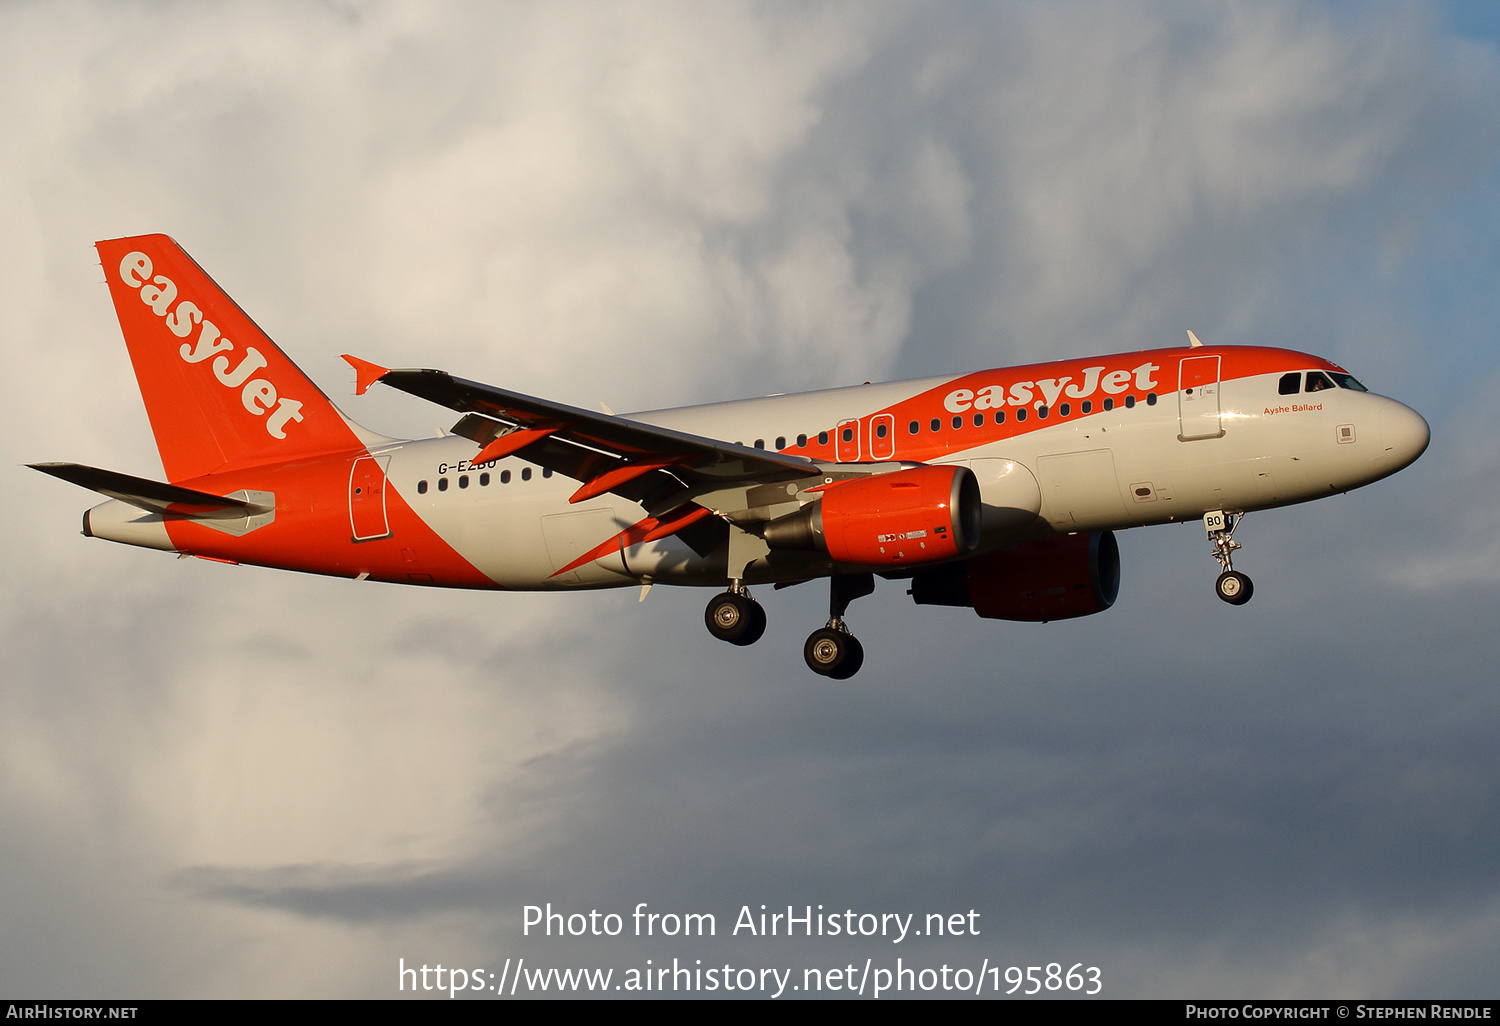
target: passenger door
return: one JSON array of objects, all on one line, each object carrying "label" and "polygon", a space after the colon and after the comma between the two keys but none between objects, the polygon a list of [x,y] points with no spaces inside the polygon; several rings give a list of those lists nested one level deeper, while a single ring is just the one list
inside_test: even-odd
[{"label": "passenger door", "polygon": [[1187,357],[1181,360],[1178,395],[1179,401],[1179,439],[1184,441],[1221,437],[1224,433],[1221,420],[1220,397],[1220,355]]}]

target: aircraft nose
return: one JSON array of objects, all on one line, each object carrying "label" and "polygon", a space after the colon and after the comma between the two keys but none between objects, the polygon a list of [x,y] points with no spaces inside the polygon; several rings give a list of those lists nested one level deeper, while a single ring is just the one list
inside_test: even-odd
[{"label": "aircraft nose", "polygon": [[1392,472],[1404,468],[1416,460],[1429,445],[1431,436],[1429,425],[1419,413],[1400,403],[1392,401],[1383,418],[1384,451],[1381,459],[1389,464]]}]

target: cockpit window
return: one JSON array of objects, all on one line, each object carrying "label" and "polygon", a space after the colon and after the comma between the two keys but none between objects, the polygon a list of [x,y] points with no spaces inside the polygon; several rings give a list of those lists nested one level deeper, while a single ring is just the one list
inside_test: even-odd
[{"label": "cockpit window", "polygon": [[1308,372],[1306,378],[1306,391],[1310,393],[1334,388],[1333,384],[1324,373],[1315,371],[1313,372]]},{"label": "cockpit window", "polygon": [[1334,372],[1330,372],[1330,375],[1338,386],[1342,388],[1362,392],[1366,392],[1369,390],[1364,386],[1351,375],[1346,373]]},{"label": "cockpit window", "polygon": [[1280,395],[1289,395],[1298,394],[1300,390],[1301,376],[1301,372],[1291,372],[1281,376],[1278,388]]}]

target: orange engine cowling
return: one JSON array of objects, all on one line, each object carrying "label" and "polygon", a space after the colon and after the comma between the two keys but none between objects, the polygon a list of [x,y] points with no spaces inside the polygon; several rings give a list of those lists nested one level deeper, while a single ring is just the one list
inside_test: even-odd
[{"label": "orange engine cowling", "polygon": [[917,604],[971,606],[980,617],[1009,620],[1043,622],[1089,615],[1111,607],[1117,597],[1120,578],[1119,549],[1111,531],[1036,540],[1011,549],[992,552],[916,575],[909,591]]},{"label": "orange engine cowling", "polygon": [[773,549],[822,549],[840,563],[877,566],[918,564],[953,559],[973,550],[979,539],[982,513],[980,490],[972,471],[963,466],[926,466],[844,480],[827,486],[819,500],[766,525],[764,538]]}]

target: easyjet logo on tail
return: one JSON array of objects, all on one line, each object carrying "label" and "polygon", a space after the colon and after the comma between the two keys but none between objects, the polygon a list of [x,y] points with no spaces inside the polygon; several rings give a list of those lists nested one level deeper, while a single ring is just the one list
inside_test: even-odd
[{"label": "easyjet logo on tail", "polygon": [[275,385],[266,377],[252,377],[256,372],[268,366],[265,356],[253,346],[246,347],[237,365],[231,367],[235,343],[221,335],[218,329],[189,298],[178,301],[178,286],[165,275],[152,276],[152,260],[145,254],[136,250],[124,256],[119,267],[120,278],[127,285],[138,290],[142,302],[161,318],[175,337],[186,339],[201,325],[196,344],[182,343],[178,354],[187,364],[199,364],[213,357],[211,370],[218,382],[226,388],[240,391],[240,401],[249,414],[265,418],[265,429],[275,439],[286,439],[285,424],[303,421],[301,401],[279,396]]}]

